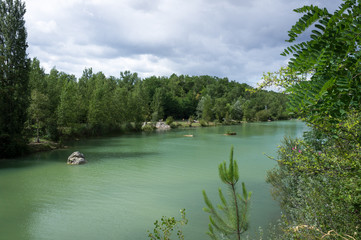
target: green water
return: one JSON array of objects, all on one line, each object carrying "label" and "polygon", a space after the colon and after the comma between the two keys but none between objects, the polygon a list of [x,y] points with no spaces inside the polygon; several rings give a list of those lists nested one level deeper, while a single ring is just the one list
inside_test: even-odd
[{"label": "green water", "polygon": [[[283,121],[281,122],[253,123],[236,126],[231,126],[177,130],[147,134],[143,133],[79,141],[67,149],[37,154],[8,163],[2,162],[0,166],[0,239],[19,240],[54,240],[75,239],[79,240],[118,239],[147,239],[147,230],[153,229],[153,222],[164,215],[179,217],[179,209],[185,208],[189,222],[184,231],[187,239],[208,239],[205,234],[208,224],[208,215],[201,210],[204,205],[201,191],[205,189],[214,203],[218,202],[217,189],[221,185],[218,176],[218,164],[224,160],[228,160],[231,144],[235,149],[235,158],[239,164],[241,181],[245,182],[248,189],[253,192],[250,214],[250,233],[257,231],[258,227],[267,228],[269,223],[276,220],[280,214],[279,208],[270,196],[269,187],[264,181],[266,171],[274,166],[275,162],[267,158],[264,154],[274,155],[277,147],[284,136],[301,136],[306,127],[301,121]],[[83,152],[90,163],[80,166],[66,166],[66,158],[75,150]],[[223,136],[226,131],[235,131],[237,136]],[[185,134],[194,134],[194,138],[184,137]]]}]

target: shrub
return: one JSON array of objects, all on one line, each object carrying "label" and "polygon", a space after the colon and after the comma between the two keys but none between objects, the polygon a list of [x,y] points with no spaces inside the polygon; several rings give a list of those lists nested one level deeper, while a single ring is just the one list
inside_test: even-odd
[{"label": "shrub", "polygon": [[154,223],[155,226],[153,232],[148,231],[149,233],[148,237],[153,240],[170,240],[173,230],[178,229],[177,233],[178,239],[183,240],[184,240],[184,236],[182,231],[180,227],[187,224],[188,223],[188,219],[186,219],[185,214],[185,209],[181,209],[183,210],[180,210],[181,216],[181,220],[177,220],[173,217],[167,217],[163,216],[159,222],[157,219]]},{"label": "shrub", "polygon": [[[360,147],[354,146],[345,152],[335,144],[323,145],[322,150],[318,150],[305,141],[298,139],[285,139],[278,152],[278,166],[267,173],[267,180],[273,187],[272,192],[274,197],[280,201],[284,216],[282,223],[282,228],[285,229],[283,239],[289,239],[296,237],[303,239],[321,239],[322,235],[332,230],[340,236],[350,236],[357,237],[360,233],[361,220],[358,215],[361,210],[361,191],[358,186],[361,184],[361,170],[360,163],[354,159],[361,159],[361,151]],[[319,148],[319,141],[316,146]]]},{"label": "shrub", "polygon": [[195,118],[193,117],[195,116],[191,115],[188,120],[189,127],[192,127],[192,123],[193,123]]},{"label": "shrub", "polygon": [[155,128],[156,127],[152,124],[145,124],[142,126],[142,130],[145,131],[153,131]]},{"label": "shrub", "polygon": [[200,119],[199,122],[202,127],[204,127],[208,126],[208,124],[204,119]]},{"label": "shrub", "polygon": [[262,111],[258,111],[255,116],[256,117],[256,121],[266,121],[271,119],[271,115],[269,110],[260,110]]},{"label": "shrub", "polygon": [[173,117],[172,116],[168,116],[166,120],[166,124],[169,125],[171,125],[174,121]]}]

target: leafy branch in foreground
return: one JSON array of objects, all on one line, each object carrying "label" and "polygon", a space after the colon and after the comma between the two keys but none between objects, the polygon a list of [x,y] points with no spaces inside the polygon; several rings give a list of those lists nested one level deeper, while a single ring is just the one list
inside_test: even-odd
[{"label": "leafy branch in foreground", "polygon": [[160,221],[156,220],[154,223],[155,227],[153,231],[153,232],[148,231],[149,233],[148,238],[154,240],[170,240],[171,235],[174,229],[178,229],[177,233],[178,239],[183,240],[184,240],[184,236],[182,230],[181,232],[180,226],[186,225],[188,223],[188,219],[186,219],[185,214],[185,209],[181,209],[180,211],[181,215],[181,220],[177,220],[173,217],[166,218],[168,217],[163,216]]},{"label": "leafy branch in foreground", "polygon": [[239,179],[239,175],[237,162],[233,158],[233,146],[231,147],[230,160],[228,169],[225,161],[219,165],[219,175],[223,183],[227,184],[227,189],[229,193],[229,199],[228,201],[219,187],[219,194],[222,204],[217,206],[220,211],[219,214],[209,199],[205,191],[203,189],[203,196],[207,207],[202,209],[206,212],[210,214],[209,219],[210,219],[209,230],[207,233],[212,239],[231,239],[235,237],[239,240],[241,236],[248,228],[248,220],[247,216],[251,194],[251,192],[247,192],[245,185],[242,181],[242,196],[237,191],[237,184]]}]

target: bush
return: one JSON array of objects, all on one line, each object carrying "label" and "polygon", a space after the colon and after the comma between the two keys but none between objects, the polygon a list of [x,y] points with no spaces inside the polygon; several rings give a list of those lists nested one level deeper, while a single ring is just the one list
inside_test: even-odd
[{"label": "bush", "polygon": [[269,110],[260,110],[262,111],[258,111],[255,116],[256,117],[256,121],[267,121],[271,119],[271,115]]},{"label": "bush", "polygon": [[152,113],[151,117],[151,121],[154,122],[158,122],[159,118],[159,116],[158,111],[157,113],[156,111]]},{"label": "bush", "polygon": [[208,125],[208,124],[204,119],[200,119],[199,122],[202,127],[207,127]]},{"label": "bush", "polygon": [[188,120],[189,126],[190,128],[192,126],[192,122],[193,123],[195,119],[194,116],[191,115]]},{"label": "bush", "polygon": [[171,125],[174,121],[173,117],[172,116],[168,116],[166,120],[166,124],[169,125]]},{"label": "bush", "polygon": [[188,220],[185,215],[185,209],[181,209],[183,210],[180,210],[181,215],[181,219],[177,220],[173,217],[169,217],[163,216],[160,221],[156,220],[154,223],[154,229],[152,232],[148,230],[149,236],[148,234],[149,239],[155,240],[159,239],[164,240],[170,240],[170,238],[174,230],[178,230],[176,234],[178,239],[183,240],[184,240],[184,236],[181,227],[187,224]]},{"label": "bush", "polygon": [[152,131],[155,129],[155,126],[152,124],[145,124],[142,126],[142,130],[145,131],[149,131],[147,132]]},{"label": "bush", "polygon": [[273,196],[279,200],[284,214],[282,228],[285,229],[284,234],[284,239],[289,239],[296,237],[303,239],[319,239],[331,230],[339,236],[350,236],[357,237],[360,233],[361,219],[358,217],[361,210],[361,191],[358,186],[361,184],[361,168],[357,159],[361,159],[361,147],[354,146],[345,152],[335,144],[324,145],[321,152],[307,142],[297,139],[286,139],[280,147],[278,153],[278,166],[267,173],[267,180],[273,187]]}]

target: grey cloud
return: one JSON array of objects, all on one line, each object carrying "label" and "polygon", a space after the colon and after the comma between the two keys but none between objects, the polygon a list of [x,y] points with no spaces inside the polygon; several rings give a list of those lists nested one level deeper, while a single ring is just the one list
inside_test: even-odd
[{"label": "grey cloud", "polygon": [[[140,76],[169,74],[173,73],[194,75],[205,74],[228,78],[254,84],[261,78],[263,72],[276,70],[287,60],[279,55],[286,45],[287,32],[299,17],[292,9],[299,7],[312,1],[284,0],[257,0],[249,1],[227,0],[222,1],[214,0],[200,0],[188,1],[174,0],[170,1],[164,0],[150,1],[144,0],[120,1],[104,0],[104,2],[79,0],[63,9],[52,11],[55,15],[32,15],[29,30],[30,56],[39,58],[42,64],[49,65],[54,64],[60,69],[75,74],[79,77],[84,67],[95,67],[108,75],[113,75],[121,71],[120,67],[130,67],[132,71],[138,72]],[[320,4],[326,5],[335,8],[342,0],[329,2],[319,0]],[[38,22],[44,22],[43,28],[34,25]],[[93,63],[98,66],[88,66]],[[30,15],[35,13],[28,11]]]}]

